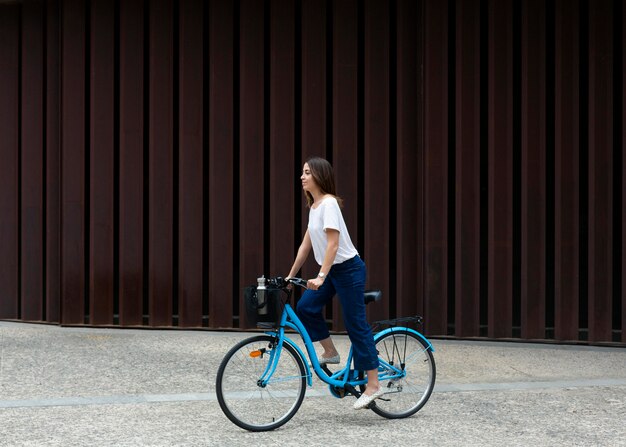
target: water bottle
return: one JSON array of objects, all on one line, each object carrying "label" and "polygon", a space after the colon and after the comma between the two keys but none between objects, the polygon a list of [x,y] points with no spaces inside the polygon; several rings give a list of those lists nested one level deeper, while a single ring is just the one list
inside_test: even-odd
[{"label": "water bottle", "polygon": [[258,313],[261,315],[266,315],[268,312],[267,300],[265,282],[264,274],[263,276],[257,279],[257,291]]}]

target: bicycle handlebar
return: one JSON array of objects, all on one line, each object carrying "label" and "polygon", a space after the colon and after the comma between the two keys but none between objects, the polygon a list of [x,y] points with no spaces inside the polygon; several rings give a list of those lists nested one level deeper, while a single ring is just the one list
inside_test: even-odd
[{"label": "bicycle handlebar", "polygon": [[296,285],[306,289],[307,287],[307,280],[301,278],[293,277],[294,278],[289,278],[288,281],[289,282]]},{"label": "bicycle handlebar", "polygon": [[294,277],[286,279],[279,277],[274,278],[269,278],[266,280],[268,285],[283,289],[285,289],[289,284],[293,284],[301,287],[307,289],[307,281],[301,278]]}]

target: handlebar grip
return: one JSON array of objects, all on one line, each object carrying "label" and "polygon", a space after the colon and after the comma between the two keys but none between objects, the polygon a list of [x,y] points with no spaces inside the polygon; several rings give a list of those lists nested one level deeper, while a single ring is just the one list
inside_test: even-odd
[{"label": "handlebar grip", "polygon": [[307,281],[301,278],[297,278],[296,277],[292,278],[289,278],[288,281],[289,282],[296,285],[306,289],[307,287]]}]

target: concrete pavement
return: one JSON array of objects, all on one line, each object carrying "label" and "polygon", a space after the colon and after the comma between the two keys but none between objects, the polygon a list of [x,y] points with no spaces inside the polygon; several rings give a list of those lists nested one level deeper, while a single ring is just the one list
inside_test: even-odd
[{"label": "concrete pavement", "polygon": [[[223,415],[215,398],[215,376],[220,360],[230,347],[251,333],[195,331],[69,328],[0,321],[0,446],[98,446],[337,445],[376,444],[450,446],[475,445],[552,446],[559,445],[626,446],[626,348],[571,346],[519,343],[434,340],[437,382],[433,395],[423,409],[410,419],[386,420],[369,411],[352,411],[353,397],[342,400],[331,397],[325,384],[316,379],[297,415],[283,427],[268,433],[249,433],[236,427]],[[334,336],[344,359],[348,348],[347,336]]]}]

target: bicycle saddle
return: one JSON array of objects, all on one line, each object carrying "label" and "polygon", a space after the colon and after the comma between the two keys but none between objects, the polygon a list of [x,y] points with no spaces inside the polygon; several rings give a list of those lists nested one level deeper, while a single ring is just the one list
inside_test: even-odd
[{"label": "bicycle saddle", "polygon": [[366,290],[364,296],[364,301],[366,305],[372,302],[380,301],[382,298],[382,291],[380,290]]}]

